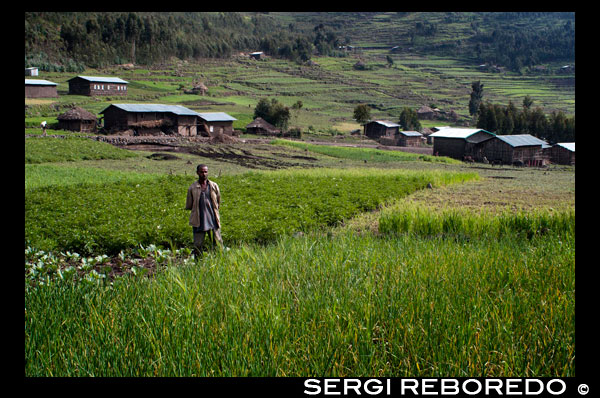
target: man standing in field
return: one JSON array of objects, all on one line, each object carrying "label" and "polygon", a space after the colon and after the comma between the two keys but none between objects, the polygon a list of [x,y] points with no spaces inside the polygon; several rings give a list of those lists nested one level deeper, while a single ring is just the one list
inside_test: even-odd
[{"label": "man standing in field", "polygon": [[187,194],[186,209],[191,211],[189,223],[193,229],[193,242],[196,253],[200,253],[203,249],[205,238],[208,234],[212,248],[217,244],[222,247],[222,240],[220,232],[220,217],[219,213],[220,201],[220,191],[218,186],[215,182],[208,180],[208,167],[203,164],[199,164],[196,170],[199,179],[190,185]]}]

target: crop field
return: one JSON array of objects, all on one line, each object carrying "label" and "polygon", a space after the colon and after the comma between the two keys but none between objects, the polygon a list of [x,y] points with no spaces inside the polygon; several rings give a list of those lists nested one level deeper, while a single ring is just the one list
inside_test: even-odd
[{"label": "crop field", "polygon": [[[575,377],[575,166],[532,168],[468,164],[447,158],[370,148],[319,145],[311,140],[361,145],[372,142],[347,134],[360,126],[351,117],[358,103],[370,104],[373,117],[396,120],[401,108],[435,104],[444,110],[454,110],[466,121],[471,81],[482,80],[485,100],[505,104],[511,99],[517,106],[526,94],[548,113],[555,109],[574,115],[574,76],[493,74],[451,59],[393,53],[391,67],[386,62],[387,50],[365,49],[359,53],[368,70],[353,69],[358,57],[315,57],[312,67],[275,59],[256,61],[237,57],[173,63],[152,67],[88,69],[81,75],[98,76],[116,75],[130,82],[127,97],[91,97],[67,95],[69,73],[45,72],[44,78],[58,83],[59,99],[25,101],[25,374],[32,377],[109,376],[416,376]],[[51,129],[41,138],[40,121],[57,124],[57,116],[74,104],[97,114],[113,102],[180,104],[199,112],[226,112],[235,117],[234,129],[244,131],[260,98],[274,98],[290,107],[300,99],[303,108],[291,111],[290,126],[302,129],[304,141],[262,140],[243,134],[244,141],[230,144],[199,143],[168,149],[151,146],[127,149],[88,139],[83,134]],[[184,209],[187,189],[196,178],[195,166],[207,163],[210,178],[221,186],[224,249],[193,255],[189,211]],[[377,16],[386,27],[359,45],[372,45],[395,25],[392,13]],[[200,80],[209,88],[206,95],[185,94],[183,90]],[[446,125],[438,121],[423,121],[424,126]]]},{"label": "crop field", "polygon": [[[282,159],[303,155],[309,167],[254,171],[189,153],[179,159],[156,161],[146,157],[149,152],[113,148],[106,157],[104,143],[77,138],[26,137],[25,264],[25,373],[29,376],[500,376],[575,376],[574,309],[574,170],[568,166],[544,169],[486,168],[455,162],[431,162],[414,155],[389,159],[361,148],[338,148],[331,154],[318,153],[318,145],[246,144],[245,150],[260,154],[268,151]],[[191,232],[184,207],[186,189],[193,180],[195,164],[207,161],[222,192],[223,235],[226,248],[195,257],[191,252]],[[55,158],[41,158],[52,147]],[[129,168],[136,162],[145,169]],[[72,157],[69,152],[90,154]]]}]

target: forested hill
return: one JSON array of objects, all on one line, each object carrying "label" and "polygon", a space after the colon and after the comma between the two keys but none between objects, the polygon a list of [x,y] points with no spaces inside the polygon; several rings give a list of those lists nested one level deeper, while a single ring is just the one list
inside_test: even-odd
[{"label": "forested hill", "polygon": [[555,62],[574,63],[575,41],[575,13],[397,13],[251,13],[247,12],[169,13],[142,12],[138,13],[72,12],[26,12],[25,17],[25,66],[36,66],[46,70],[59,69],[74,71],[120,63],[152,64],[162,62],[172,57],[187,59],[211,57],[226,57],[241,51],[263,51],[269,55],[303,62],[315,55],[345,56],[340,46],[348,45],[358,48],[388,48],[396,47],[398,51],[460,58],[474,62],[494,64],[516,71],[526,67]]}]

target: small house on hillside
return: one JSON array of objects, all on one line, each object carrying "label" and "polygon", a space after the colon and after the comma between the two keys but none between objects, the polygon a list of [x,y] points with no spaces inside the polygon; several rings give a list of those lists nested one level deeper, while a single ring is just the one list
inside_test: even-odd
[{"label": "small house on hillside", "polygon": [[262,52],[253,52],[249,54],[249,57],[254,59],[259,60],[262,58],[264,58],[264,53]]},{"label": "small house on hillside", "polygon": [[57,88],[57,83],[45,80],[39,79],[25,79],[25,98],[54,98],[58,97]]},{"label": "small house on hillside", "polygon": [[274,136],[278,135],[282,132],[271,124],[266,121],[260,117],[257,117],[255,120],[246,126],[246,133],[253,134],[261,135]]},{"label": "small house on hillside", "polygon": [[398,141],[397,146],[405,146],[409,147],[420,146],[423,141],[423,136],[420,132],[414,131],[399,131],[398,137]]},{"label": "small house on hillside", "polygon": [[105,95],[127,95],[127,86],[128,82],[119,78],[113,77],[100,77],[78,76],[68,80],[69,86],[69,94],[76,95],[98,96]]},{"label": "small house on hillside", "polygon": [[233,121],[238,120],[223,112],[213,112],[211,113],[197,113],[198,117],[199,133],[210,136],[221,134],[233,135]]},{"label": "small house on hillside", "polygon": [[435,111],[431,107],[425,106],[423,106],[417,110],[417,115],[418,119],[432,120],[435,116]]},{"label": "small house on hillside", "polygon": [[461,160],[468,156],[474,159],[482,159],[483,155],[482,150],[482,143],[496,136],[495,134],[482,129],[464,128],[455,128],[449,127],[440,129],[440,130],[429,135],[433,140],[433,153],[437,156],[446,156]]},{"label": "small house on hillside", "polygon": [[82,132],[95,132],[97,127],[97,117],[92,113],[80,107],[75,107],[57,117],[59,129]]},{"label": "small house on hillside", "polygon": [[546,142],[528,134],[521,134],[519,135],[497,135],[483,144],[483,155],[491,162],[501,162],[504,164],[517,164],[525,166],[543,166],[548,160],[543,150],[550,147]]},{"label": "small house on hillside", "polygon": [[198,113],[187,108],[179,105],[147,104],[112,104],[99,113],[104,115],[104,128],[110,132],[133,130],[134,134],[141,135],[162,133],[171,134],[178,134],[184,136],[197,136]]},{"label": "small house on hillside", "polygon": [[364,125],[364,132],[366,137],[377,140],[382,137],[393,138],[397,135],[400,127],[400,125],[389,121],[374,120],[369,122]]},{"label": "small house on hillside", "polygon": [[28,67],[30,68],[25,68],[25,76],[38,76],[39,72],[37,67]]},{"label": "small house on hillside", "polygon": [[560,164],[565,165],[575,165],[575,142],[571,142],[567,143],[558,143],[552,146],[549,150],[549,158],[552,163]]}]

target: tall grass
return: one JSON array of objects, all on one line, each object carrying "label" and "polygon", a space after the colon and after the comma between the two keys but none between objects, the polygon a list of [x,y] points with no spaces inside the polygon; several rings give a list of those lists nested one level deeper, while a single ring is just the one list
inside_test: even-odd
[{"label": "tall grass", "polygon": [[63,283],[28,288],[25,305],[25,372],[27,376],[450,376],[496,376],[511,377],[574,376],[574,236],[559,238],[554,234],[528,241],[513,235],[498,239],[475,240],[466,245],[450,239],[409,236],[378,238],[371,235],[345,234],[333,237],[310,235],[300,238],[284,237],[271,246],[242,245],[225,252],[213,252],[197,263],[172,264],[153,278],[119,279],[110,287]]},{"label": "tall grass", "polygon": [[575,209],[562,210],[553,212],[546,210],[520,211],[514,212],[505,210],[499,214],[494,214],[487,212],[475,213],[471,211],[458,209],[440,209],[433,211],[424,206],[410,205],[403,208],[383,212],[379,219],[379,231],[384,234],[407,234],[430,236],[447,236],[469,238],[499,238],[509,235],[516,235],[520,237],[530,239],[535,236],[540,236],[551,234],[559,236],[574,235],[575,231]]}]

